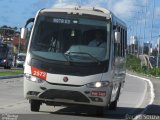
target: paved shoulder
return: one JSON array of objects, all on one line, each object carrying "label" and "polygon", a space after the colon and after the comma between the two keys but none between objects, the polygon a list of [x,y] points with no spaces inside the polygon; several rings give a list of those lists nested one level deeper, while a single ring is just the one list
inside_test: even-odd
[{"label": "paved shoulder", "polygon": [[159,80],[152,78],[151,77],[152,84],[153,82],[154,88],[155,96],[153,104],[149,105],[145,112],[144,113],[144,114],[149,115],[158,115],[160,120],[160,80]]},{"label": "paved shoulder", "polygon": [[155,97],[153,103],[146,108],[141,115],[142,115],[143,119],[142,117],[143,120],[145,116],[146,117],[148,115],[152,115],[147,117],[154,117],[154,119],[158,118],[156,119],[159,120],[160,118],[160,79],[157,79],[153,77],[147,77],[143,75],[131,72],[129,72],[129,73],[139,76],[149,79],[153,84],[154,88]]}]

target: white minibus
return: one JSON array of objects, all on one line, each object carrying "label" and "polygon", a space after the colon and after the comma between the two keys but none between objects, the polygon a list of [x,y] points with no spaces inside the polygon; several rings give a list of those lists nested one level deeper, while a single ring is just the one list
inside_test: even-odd
[{"label": "white minibus", "polygon": [[[75,7],[71,8],[52,8],[39,10],[35,18],[30,18],[26,23],[25,27],[21,29],[21,38],[26,39],[29,35],[27,53],[24,68],[24,97],[29,100],[31,109],[31,111],[39,111],[41,104],[51,105],[55,106],[60,105],[68,106],[73,105],[91,106],[95,108],[97,114],[103,114],[106,108],[114,110],[116,109],[118,100],[125,81],[126,67],[125,68],[126,59],[127,37],[127,28],[125,23],[119,19],[110,11],[104,8]],[[31,24],[29,28],[29,24]]]}]

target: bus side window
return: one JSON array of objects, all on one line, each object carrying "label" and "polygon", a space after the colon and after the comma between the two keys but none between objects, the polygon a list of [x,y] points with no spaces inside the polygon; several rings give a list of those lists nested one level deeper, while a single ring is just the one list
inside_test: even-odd
[{"label": "bus side window", "polygon": [[126,52],[127,40],[127,36],[126,38],[127,34],[126,36],[126,30],[123,28],[122,27],[121,34],[121,56],[124,57],[125,57]]},{"label": "bus side window", "polygon": [[127,42],[126,38],[127,39],[126,35],[126,31],[123,27],[122,29],[120,26],[116,28],[116,29],[119,33],[120,31],[121,37],[120,43],[115,43],[115,51],[114,49],[115,53],[115,56],[124,57],[125,57],[125,53]]},{"label": "bus side window", "polygon": [[121,54],[120,54],[122,58],[124,55],[124,44],[123,46],[124,42],[124,37],[123,33],[124,31],[122,27],[121,30],[121,44],[120,42],[121,46]]},{"label": "bus side window", "polygon": [[[115,57],[116,57],[120,56],[121,50],[121,48],[120,43],[114,43],[114,53]],[[115,31],[120,32],[120,27],[118,26],[116,26]]]}]

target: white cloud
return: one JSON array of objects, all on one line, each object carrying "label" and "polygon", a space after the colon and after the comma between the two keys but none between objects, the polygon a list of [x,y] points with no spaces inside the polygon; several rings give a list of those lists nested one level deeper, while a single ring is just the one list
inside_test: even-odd
[{"label": "white cloud", "polygon": [[160,16],[160,7],[156,7],[155,10],[155,14],[154,15],[159,18]]},{"label": "white cloud", "polygon": [[86,1],[88,3],[88,5],[96,7],[107,7],[107,5],[110,0],[90,0]]},{"label": "white cloud", "polygon": [[80,0],[59,0],[57,1],[56,1],[52,7],[61,7],[76,6],[80,5],[83,6],[95,6],[93,7],[98,6],[100,6],[98,7],[105,5],[107,2],[108,1],[110,0],[84,0],[86,1]]},{"label": "white cloud", "polygon": [[134,0],[57,0],[52,7],[71,7],[79,5],[84,6],[102,7],[104,7],[112,11],[118,16],[123,19],[127,19],[131,17],[131,16],[135,14],[134,13],[130,12],[135,10],[135,6],[134,5],[136,1]]},{"label": "white cloud", "polygon": [[[53,6],[51,7],[71,7],[80,5],[83,6],[101,7],[102,7],[106,8],[110,10],[117,16],[124,21],[132,20],[133,22],[135,25],[137,20],[139,24],[144,24],[145,22],[145,16],[144,12],[145,8],[143,6],[147,5],[145,4],[149,5],[149,1],[147,0],[58,0],[56,1],[55,1]],[[159,15],[160,13],[160,7],[157,7],[156,10],[156,17],[158,13]],[[150,16],[152,12],[150,11],[147,12],[147,18],[151,18],[149,17]],[[142,11],[143,9],[143,13],[139,13],[139,14],[137,13]],[[146,19],[146,22],[150,21],[148,20],[150,19]],[[134,18],[135,16],[136,18],[136,19]]]},{"label": "white cloud", "polygon": [[118,16],[120,16],[120,18],[127,19],[131,17],[135,14],[136,9],[137,9],[135,5],[134,7],[135,1],[133,0],[122,0],[120,1],[115,3],[112,7],[114,13]]},{"label": "white cloud", "polygon": [[[138,31],[141,31],[141,33],[144,31],[146,32],[146,37],[147,39],[150,35],[152,21],[153,11],[153,1],[151,0],[54,0],[52,7],[71,7],[80,5],[83,6],[102,7],[106,8],[110,10],[118,17],[127,23],[128,26],[133,29],[129,32],[129,35],[135,35],[137,30],[139,36],[140,32]],[[155,4],[155,12],[154,25],[152,26],[160,27],[159,21],[160,17],[160,11],[159,2],[155,2],[159,4]],[[146,18],[145,15],[145,11],[146,7],[147,9]],[[144,34],[141,34],[141,39],[142,38]],[[144,27],[144,26],[146,22],[146,27]],[[147,7],[144,6],[148,5],[147,6]],[[155,33],[157,34],[156,31]],[[156,0],[158,1],[160,0]],[[139,12],[141,13],[138,13]],[[128,22],[129,21],[131,22]],[[158,29],[157,30],[158,32]]]},{"label": "white cloud", "polygon": [[57,8],[62,7],[68,7],[77,6],[77,2],[74,0],[60,0],[56,1],[52,7],[59,7]]}]

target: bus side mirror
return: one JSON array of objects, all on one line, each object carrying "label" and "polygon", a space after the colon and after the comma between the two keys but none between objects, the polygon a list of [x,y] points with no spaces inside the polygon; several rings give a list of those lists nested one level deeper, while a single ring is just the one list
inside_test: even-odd
[{"label": "bus side mirror", "polygon": [[120,32],[115,32],[115,43],[120,43],[121,39],[121,35]]},{"label": "bus side mirror", "polygon": [[25,27],[21,29],[21,39],[27,39],[27,35],[29,31],[27,28],[27,26],[31,23],[33,23],[35,19],[33,18],[29,18],[31,19],[28,19],[25,25]]},{"label": "bus side mirror", "polygon": [[27,34],[28,30],[27,28],[21,28],[21,39],[26,39],[27,38]]}]

